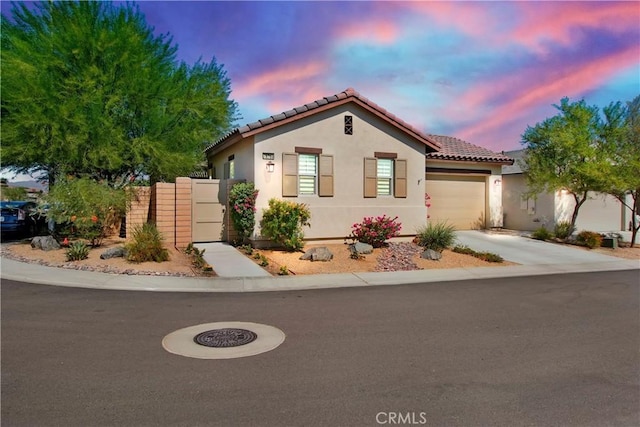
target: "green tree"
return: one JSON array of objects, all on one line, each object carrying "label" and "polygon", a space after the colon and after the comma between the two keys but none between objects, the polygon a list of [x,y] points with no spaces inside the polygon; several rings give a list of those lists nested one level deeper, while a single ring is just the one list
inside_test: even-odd
[{"label": "green tree", "polygon": [[176,61],[177,48],[169,35],[155,35],[136,5],[129,4],[118,6],[109,2],[85,1],[41,2],[34,7],[19,3],[12,6],[11,17],[2,16],[1,54],[2,66],[2,166],[14,171],[45,174],[52,186],[56,179],[67,176],[88,177],[118,186],[142,176],[148,176],[152,182],[167,180],[189,173],[203,160],[202,151],[206,145],[227,132],[236,117],[237,105],[230,98],[230,82],[222,66],[213,59],[208,63],[198,62],[192,66]]},{"label": "green tree", "polygon": [[528,127],[521,138],[526,147],[526,153],[523,160],[523,166],[526,171],[529,188],[532,194],[564,190],[573,196],[575,204],[571,219],[571,227],[574,228],[580,208],[588,199],[588,192],[597,189],[598,175],[604,164],[604,157],[599,149],[601,136],[603,132],[603,124],[597,107],[587,105],[584,100],[571,103],[568,98],[562,98],[560,105],[554,105],[560,113],[555,116],[548,118],[532,127]]},{"label": "green tree", "polygon": [[[601,149],[607,160],[599,172],[598,190],[612,195],[631,211],[632,246],[635,245],[636,237],[640,229],[640,223],[635,215],[640,212],[640,95],[624,105],[619,102],[611,104],[603,110],[605,119],[603,128]],[[628,201],[627,196],[631,197],[631,202]]]}]

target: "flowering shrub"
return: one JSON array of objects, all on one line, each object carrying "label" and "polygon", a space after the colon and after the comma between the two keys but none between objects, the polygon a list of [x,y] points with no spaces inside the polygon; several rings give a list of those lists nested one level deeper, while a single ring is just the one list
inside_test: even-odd
[{"label": "flowering shrub", "polygon": [[352,237],[360,242],[369,244],[377,248],[381,247],[390,238],[398,236],[401,229],[401,223],[397,222],[398,217],[391,218],[385,215],[374,218],[372,217],[365,217],[361,223],[356,223],[352,225]]},{"label": "flowering shrub", "polygon": [[259,190],[255,189],[253,183],[236,183],[231,189],[229,194],[230,212],[235,231],[236,231],[241,242],[250,237],[253,232],[255,224],[255,214],[256,210],[255,205]]},{"label": "flowering shrub", "polygon": [[263,211],[263,216],[261,222],[261,229],[263,235],[278,244],[282,246],[289,251],[301,250],[304,245],[302,227],[310,225],[308,221],[311,215],[307,206],[303,204],[275,199],[269,199],[269,208]]}]

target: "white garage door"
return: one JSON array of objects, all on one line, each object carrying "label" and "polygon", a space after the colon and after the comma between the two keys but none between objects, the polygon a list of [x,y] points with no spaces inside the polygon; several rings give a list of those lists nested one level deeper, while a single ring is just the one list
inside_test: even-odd
[{"label": "white garage door", "polygon": [[446,222],[454,226],[459,230],[479,229],[485,227],[485,187],[485,176],[465,176],[437,175],[427,174],[426,179],[426,193],[430,198],[427,203],[431,205],[428,209],[429,221],[433,223]]}]

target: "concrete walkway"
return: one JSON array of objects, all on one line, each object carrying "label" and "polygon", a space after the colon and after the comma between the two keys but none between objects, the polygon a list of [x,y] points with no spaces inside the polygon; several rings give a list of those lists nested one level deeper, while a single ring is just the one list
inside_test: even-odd
[{"label": "concrete walkway", "polygon": [[232,246],[228,244],[219,242],[212,243],[198,243],[193,245],[201,250],[205,250],[203,257],[209,264],[213,266],[216,273],[219,277],[227,278],[248,277],[270,277],[270,274],[247,257],[241,254]]}]

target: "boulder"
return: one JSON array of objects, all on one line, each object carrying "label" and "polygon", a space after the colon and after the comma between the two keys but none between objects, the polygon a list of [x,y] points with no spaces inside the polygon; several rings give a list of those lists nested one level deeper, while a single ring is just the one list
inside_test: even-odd
[{"label": "boulder", "polygon": [[31,247],[36,249],[40,249],[46,251],[55,250],[60,249],[60,244],[51,236],[36,236],[31,241]]},{"label": "boulder", "polygon": [[421,253],[421,258],[431,260],[440,260],[442,257],[442,253],[431,249],[428,249]]},{"label": "boulder", "polygon": [[115,248],[110,248],[105,250],[100,256],[101,259],[109,259],[119,257],[123,257],[126,255],[126,251],[124,247],[113,247]]},{"label": "boulder", "polygon": [[300,258],[301,260],[320,261],[330,261],[333,257],[333,255],[329,249],[325,247],[315,247],[305,252]]},{"label": "boulder", "polygon": [[373,247],[372,245],[360,242],[359,242],[354,243],[349,245],[349,249],[352,253],[356,252],[359,254],[371,254],[373,251]]}]

